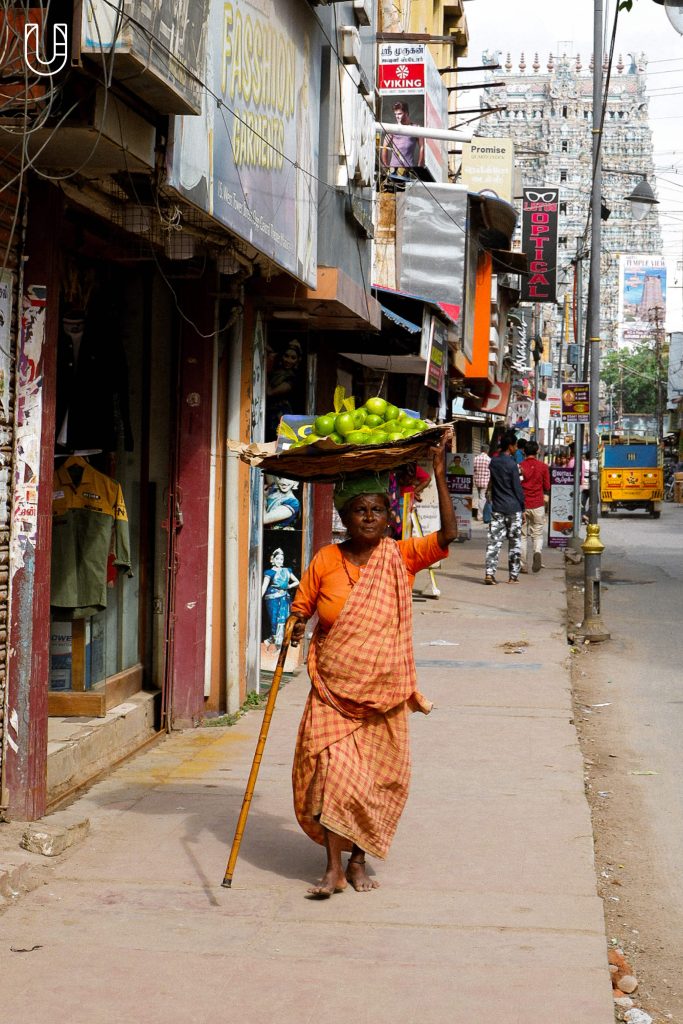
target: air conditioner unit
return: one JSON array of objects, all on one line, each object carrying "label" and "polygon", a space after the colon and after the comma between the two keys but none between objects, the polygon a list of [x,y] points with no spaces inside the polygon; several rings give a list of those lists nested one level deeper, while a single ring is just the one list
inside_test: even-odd
[{"label": "air conditioner unit", "polygon": [[358,29],[353,26],[342,26],[341,31],[341,54],[344,64],[350,64],[359,65],[361,61],[361,48],[360,35]]},{"label": "air conditioner unit", "polygon": [[372,19],[372,6],[373,0],[353,0],[354,13],[359,24],[365,26],[371,25]]}]

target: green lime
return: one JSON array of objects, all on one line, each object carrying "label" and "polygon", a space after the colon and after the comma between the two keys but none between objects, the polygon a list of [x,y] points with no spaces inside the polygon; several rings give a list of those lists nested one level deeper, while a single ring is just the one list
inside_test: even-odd
[{"label": "green lime", "polygon": [[365,404],[365,408],[370,414],[379,416],[383,418],[385,414],[388,404],[385,400],[378,396],[367,399]]},{"label": "green lime", "polygon": [[335,419],[334,431],[341,436],[348,436],[348,434],[356,429],[354,421],[353,413],[345,412],[337,415]]},{"label": "green lime", "polygon": [[330,435],[335,430],[335,421],[336,417],[334,413],[327,413],[316,418],[314,424],[315,433],[321,437]]},{"label": "green lime", "polygon": [[384,420],[381,416],[373,414],[369,414],[366,418],[365,423],[366,426],[372,428],[378,427],[383,424]]}]

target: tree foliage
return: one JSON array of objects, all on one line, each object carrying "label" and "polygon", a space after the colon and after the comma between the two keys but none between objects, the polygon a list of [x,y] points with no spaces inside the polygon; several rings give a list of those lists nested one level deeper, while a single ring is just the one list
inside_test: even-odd
[{"label": "tree foliage", "polygon": [[[653,414],[656,410],[657,380],[657,361],[654,343],[642,343],[631,350],[621,349],[607,353],[601,361],[601,379],[607,387],[613,387],[615,408],[623,405],[623,413]],[[662,356],[660,387],[663,387],[666,380],[666,358]]]}]

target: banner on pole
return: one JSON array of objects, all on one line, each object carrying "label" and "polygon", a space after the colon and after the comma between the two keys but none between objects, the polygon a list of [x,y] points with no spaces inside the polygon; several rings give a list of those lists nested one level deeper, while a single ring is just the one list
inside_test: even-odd
[{"label": "banner on pole", "polygon": [[590,398],[590,387],[589,383],[572,382],[567,384],[562,383],[562,422],[567,423],[581,423],[588,424],[590,420],[589,412]]}]

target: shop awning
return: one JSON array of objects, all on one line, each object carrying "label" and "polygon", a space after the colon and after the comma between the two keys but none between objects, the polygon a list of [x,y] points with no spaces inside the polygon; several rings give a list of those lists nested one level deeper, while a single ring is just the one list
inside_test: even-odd
[{"label": "shop awning", "polygon": [[451,323],[455,324],[459,323],[461,311],[460,305],[453,303],[449,303],[439,302],[430,297],[399,290],[387,288],[373,284],[371,289],[381,296],[393,296],[399,299],[403,299],[412,300],[439,309]]},{"label": "shop awning", "polygon": [[342,356],[371,369],[389,373],[416,374],[424,377],[426,369],[426,361],[418,355],[384,355],[368,353],[341,352]]},{"label": "shop awning", "polygon": [[408,333],[412,334],[421,333],[422,327],[400,316],[392,310],[380,303],[383,317],[384,316],[397,325],[405,329]]}]

